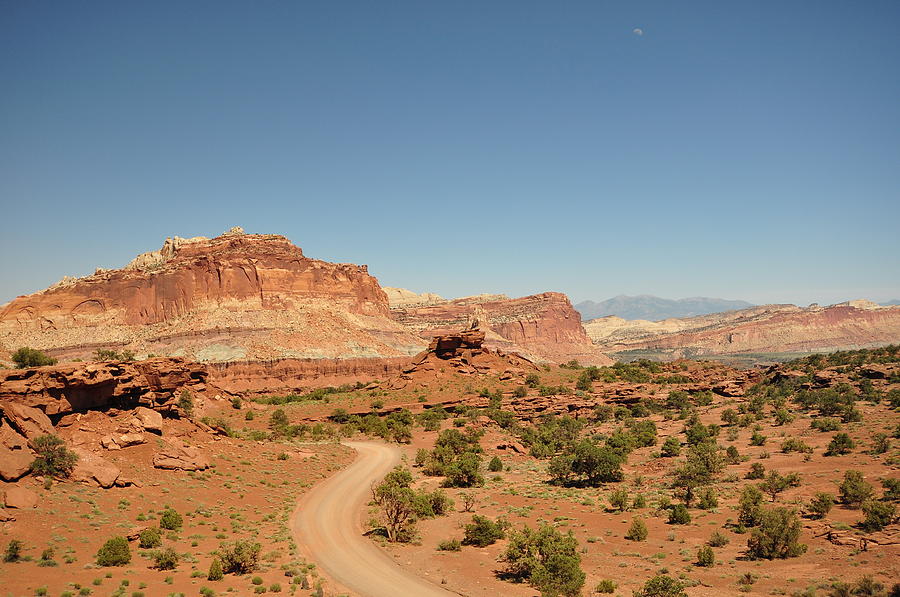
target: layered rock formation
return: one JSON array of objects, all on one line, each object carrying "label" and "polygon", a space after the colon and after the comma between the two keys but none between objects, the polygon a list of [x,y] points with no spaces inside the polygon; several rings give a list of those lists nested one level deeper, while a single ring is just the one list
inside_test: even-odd
[{"label": "layered rock formation", "polygon": [[612,361],[594,347],[581,324],[580,317],[564,294],[549,292],[515,299],[494,295],[462,298],[432,305],[413,307],[392,307],[392,314],[398,322],[416,331],[423,338],[452,334],[474,322],[486,333],[485,346],[511,352],[517,352],[537,360],[564,361],[576,359],[584,363],[604,365]]},{"label": "layered rock formation", "polygon": [[602,318],[586,322],[584,326],[595,344],[606,352],[612,353],[630,350],[645,350],[656,351],[675,356],[729,355],[734,354],[821,351],[870,347],[900,342],[900,308],[879,306],[867,301],[853,301],[828,307],[814,306],[803,308],[792,305],[770,305],[685,319],[672,319],[659,322],[627,321],[612,317]]},{"label": "layered rock formation", "polygon": [[151,353],[188,357],[203,361],[221,361],[289,358],[338,358],[400,356],[415,354],[423,348],[424,342],[391,319],[387,297],[365,266],[329,263],[308,258],[282,235],[248,235],[235,229],[217,238],[167,239],[161,250],[139,256],[122,270],[102,270],[81,279],[66,279],[47,290],[13,300],[0,311],[0,346],[9,351],[25,345],[65,358],[87,357],[97,348],[126,348],[141,355]]}]

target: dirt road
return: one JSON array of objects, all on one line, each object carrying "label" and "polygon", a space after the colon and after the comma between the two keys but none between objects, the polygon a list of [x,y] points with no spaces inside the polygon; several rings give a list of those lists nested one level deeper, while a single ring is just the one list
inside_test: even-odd
[{"label": "dirt road", "polygon": [[405,596],[428,597],[449,597],[457,594],[402,569],[364,535],[360,519],[362,510],[370,498],[372,481],[378,481],[400,461],[400,449],[384,444],[367,442],[347,442],[346,445],[358,451],[358,458],[349,466],[313,489],[301,499],[291,519],[291,529],[298,544],[341,588],[363,597],[392,597]]}]

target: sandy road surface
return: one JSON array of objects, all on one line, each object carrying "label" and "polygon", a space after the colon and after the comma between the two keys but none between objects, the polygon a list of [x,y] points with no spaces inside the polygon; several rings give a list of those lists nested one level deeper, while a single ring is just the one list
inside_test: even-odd
[{"label": "sandy road surface", "polygon": [[449,597],[458,595],[401,568],[365,536],[360,520],[360,512],[371,497],[370,488],[373,481],[378,481],[400,461],[400,449],[384,444],[365,442],[348,442],[344,444],[358,451],[358,458],[348,467],[314,488],[300,500],[291,520],[291,528],[297,542],[328,575],[345,589],[364,597]]}]

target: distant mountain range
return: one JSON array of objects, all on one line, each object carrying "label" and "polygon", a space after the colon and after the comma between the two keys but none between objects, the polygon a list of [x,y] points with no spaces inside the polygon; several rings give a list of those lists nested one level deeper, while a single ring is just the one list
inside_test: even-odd
[{"label": "distant mountain range", "polygon": [[881,304],[881,305],[886,306],[900,306],[900,299],[896,299],[882,303]]},{"label": "distant mountain range", "polygon": [[581,314],[583,321],[613,315],[629,320],[639,319],[657,321],[672,318],[690,317],[746,308],[755,305],[741,300],[729,300],[705,297],[694,297],[675,300],[648,295],[630,296],[620,295],[600,302],[584,301],[574,305],[575,309]]}]

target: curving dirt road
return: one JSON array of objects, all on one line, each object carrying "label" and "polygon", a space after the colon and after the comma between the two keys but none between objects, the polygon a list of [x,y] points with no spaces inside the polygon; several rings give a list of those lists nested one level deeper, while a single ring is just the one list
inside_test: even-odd
[{"label": "curving dirt road", "polygon": [[328,575],[345,589],[363,597],[395,597],[405,595],[420,597],[450,597],[459,595],[402,569],[366,537],[360,521],[361,510],[371,497],[370,488],[373,481],[378,481],[400,461],[400,449],[385,444],[366,442],[348,442],[344,444],[358,451],[358,458],[348,467],[317,486],[300,500],[291,518],[291,528],[297,542]]}]

